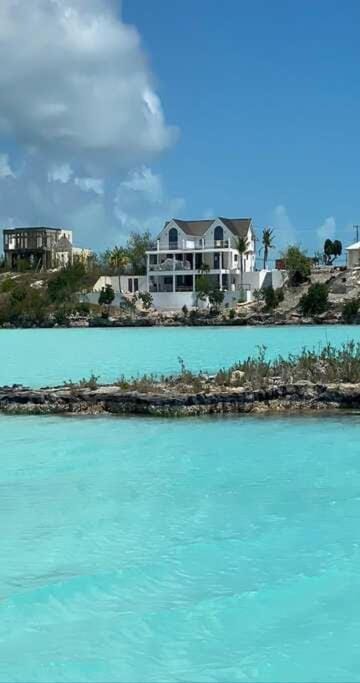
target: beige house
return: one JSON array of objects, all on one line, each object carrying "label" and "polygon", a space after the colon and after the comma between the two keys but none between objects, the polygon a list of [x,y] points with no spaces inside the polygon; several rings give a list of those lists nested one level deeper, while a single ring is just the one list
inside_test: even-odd
[{"label": "beige house", "polygon": [[353,268],[360,267],[360,241],[353,244],[346,248],[347,256],[347,264],[349,268]]}]

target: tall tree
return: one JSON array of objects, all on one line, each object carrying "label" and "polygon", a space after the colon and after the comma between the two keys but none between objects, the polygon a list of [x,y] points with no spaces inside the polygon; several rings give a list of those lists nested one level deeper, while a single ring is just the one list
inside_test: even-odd
[{"label": "tall tree", "polygon": [[263,258],[263,267],[265,271],[267,263],[270,248],[271,249],[275,247],[273,240],[274,238],[274,230],[268,227],[263,229],[262,236],[262,246],[260,251],[263,250],[264,257]]},{"label": "tall tree", "polygon": [[128,256],[134,272],[136,274],[144,274],[146,271],[146,251],[152,249],[154,245],[154,241],[149,230],[142,233],[138,232],[132,232],[129,237],[126,247]]},{"label": "tall tree", "polygon": [[119,292],[121,292],[121,273],[123,273],[130,262],[130,260],[126,249],[122,247],[115,246],[110,252],[108,256],[110,266],[118,270]]},{"label": "tall tree", "polygon": [[116,270],[124,271],[126,267],[129,263],[129,257],[126,249],[122,247],[115,246],[110,252],[108,256],[109,263],[112,267],[118,269]]},{"label": "tall tree", "polygon": [[241,289],[243,289],[243,274],[244,270],[243,257],[248,247],[248,244],[246,239],[242,237],[238,237],[236,243],[236,248],[238,252],[240,259],[240,279]]}]

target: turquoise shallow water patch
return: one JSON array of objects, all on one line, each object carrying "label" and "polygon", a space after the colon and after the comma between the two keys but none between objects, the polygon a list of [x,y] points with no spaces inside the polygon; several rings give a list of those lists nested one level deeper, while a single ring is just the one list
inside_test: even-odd
[{"label": "turquoise shallow water patch", "polygon": [[0,418],[1,465],[0,470],[0,681],[278,681],[360,681],[359,616],[356,597],[360,589],[359,515],[360,511],[360,417],[330,417],[230,418],[173,420],[117,419]]},{"label": "turquoise shallow water patch", "polygon": [[257,353],[258,346],[265,345],[269,356],[299,352],[303,346],[318,348],[329,342],[337,346],[350,339],[360,340],[360,326],[318,326],[300,327],[265,327],[172,328],[74,329],[60,329],[0,330],[0,385],[18,383],[23,383],[33,387],[60,384],[69,379],[76,380],[87,378],[93,373],[103,381],[113,381],[123,374],[128,377],[145,373],[169,373],[178,372],[180,368],[178,358],[181,357],[189,369],[214,371]]}]

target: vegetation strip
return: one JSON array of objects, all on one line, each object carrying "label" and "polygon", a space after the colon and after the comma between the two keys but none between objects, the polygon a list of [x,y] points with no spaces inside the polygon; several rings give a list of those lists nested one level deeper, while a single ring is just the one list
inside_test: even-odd
[{"label": "vegetation strip", "polygon": [[76,383],[70,382],[58,387],[35,390],[16,385],[0,388],[0,411],[10,414],[78,414],[91,415],[104,413],[170,416],[178,416],[220,413],[246,413],[250,412],[312,410],[345,408],[350,409],[360,409],[360,344],[349,342],[337,349],[328,344],[321,351],[310,351],[305,349],[297,356],[267,360],[265,347],[260,347],[257,356],[238,363],[228,369],[223,369],[213,375],[204,372],[194,373],[187,369],[182,359],[179,359],[181,371],[177,375],[157,377],[152,375],[128,380],[123,377],[111,385],[99,385],[96,376]]}]

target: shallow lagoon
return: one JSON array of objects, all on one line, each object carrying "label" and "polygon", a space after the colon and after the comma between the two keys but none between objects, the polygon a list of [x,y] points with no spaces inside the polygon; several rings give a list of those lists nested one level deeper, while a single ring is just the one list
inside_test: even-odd
[{"label": "shallow lagoon", "polygon": [[144,419],[0,418],[1,465],[0,472],[1,549],[0,580],[0,681],[62,681],[277,681],[360,681],[359,614],[356,597],[360,589],[359,517],[360,513],[360,417],[322,418],[228,418],[173,420]]},{"label": "shallow lagoon", "polygon": [[360,326],[325,326],[297,327],[263,327],[166,328],[68,329],[0,330],[0,385],[22,383],[35,387],[47,385],[62,384],[65,380],[87,378],[93,373],[105,381],[114,381],[122,374],[129,376],[146,373],[170,373],[179,371],[178,357],[182,358],[190,369],[197,370],[203,369],[213,371],[232,364],[241,358],[256,354],[258,345],[266,345],[268,355],[296,353],[304,346],[317,348],[328,342],[338,345],[350,339],[360,340]]},{"label": "shallow lagoon", "polygon": [[[0,417],[0,683],[11,681],[124,683],[162,681],[277,682],[360,682],[359,617],[356,598],[360,588],[359,516],[360,512],[360,416],[254,417],[185,419]],[[256,328],[85,330],[25,330],[0,332],[0,384],[22,382],[35,386],[88,376],[93,371],[107,381],[121,374],[176,371],[180,355],[190,367],[215,369],[255,352],[257,345],[266,344],[269,355],[293,353],[302,347],[360,339],[359,327]]]}]

